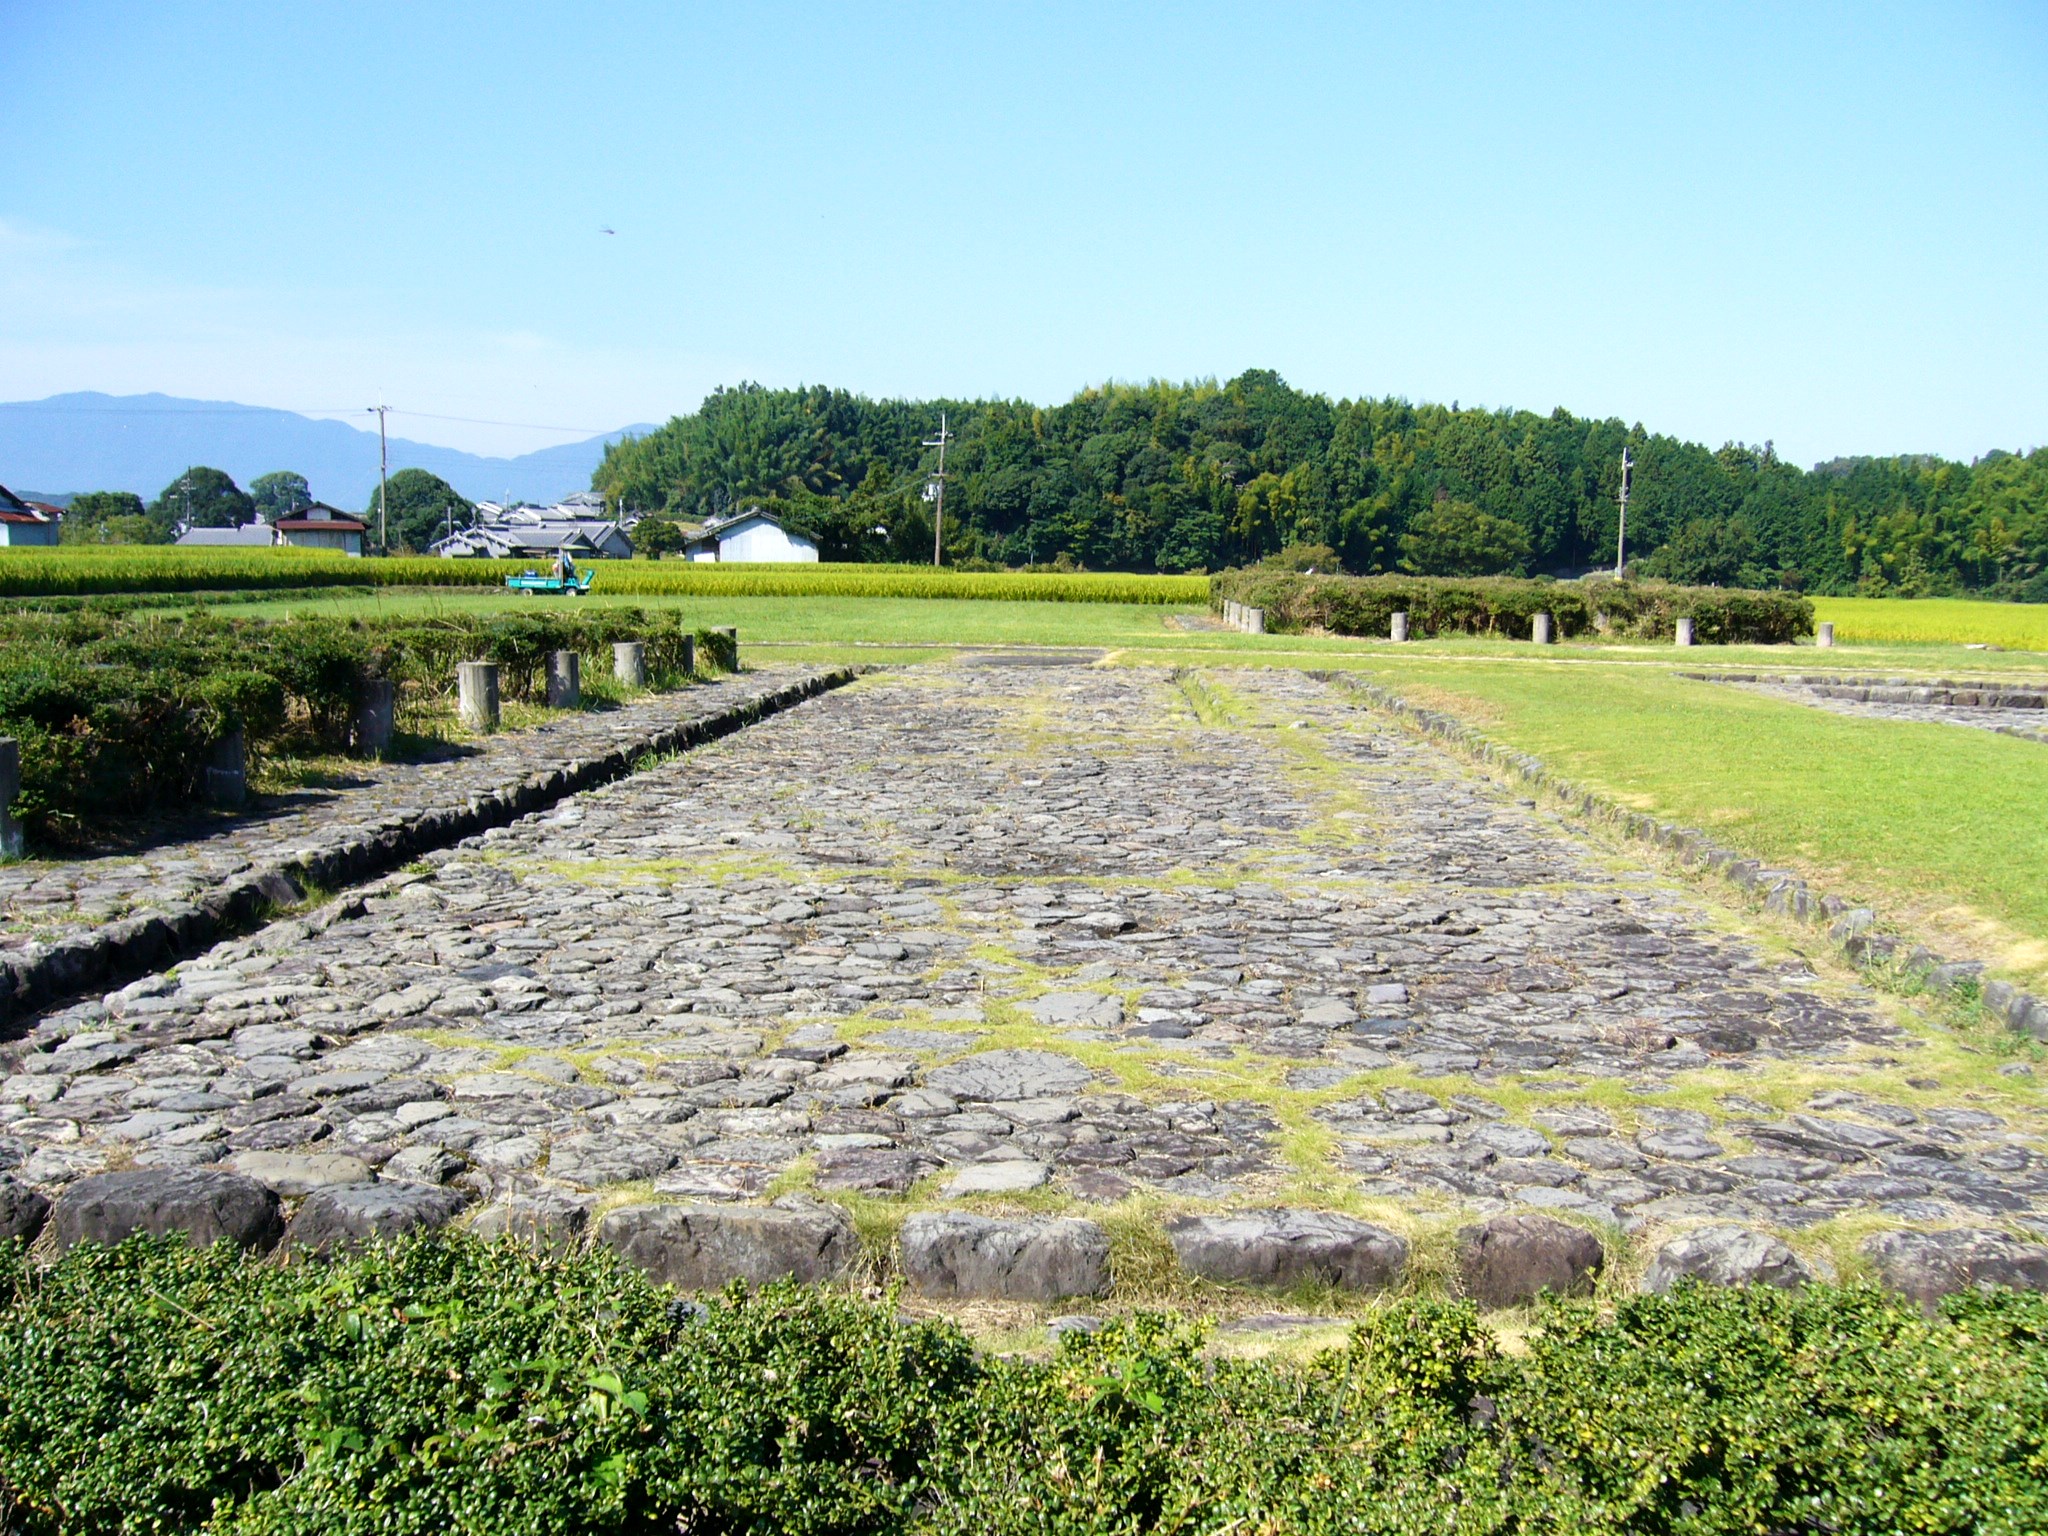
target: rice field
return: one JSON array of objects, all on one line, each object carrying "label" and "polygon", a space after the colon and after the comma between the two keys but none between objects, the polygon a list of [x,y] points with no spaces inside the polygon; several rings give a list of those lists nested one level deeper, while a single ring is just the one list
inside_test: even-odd
[{"label": "rice field", "polygon": [[2012,650],[2048,651],[2048,605],[1995,602],[1957,599],[1840,598],[1813,598],[1817,621],[1835,623],[1837,641],[1847,644],[1989,644]]},{"label": "rice field", "polygon": [[[356,560],[333,552],[284,549],[186,549],[162,545],[0,550],[0,597],[23,597],[354,586],[407,587],[500,587],[507,575],[534,568],[531,562],[404,557]],[[726,565],[672,561],[607,561],[593,564],[593,592],[629,596],[900,598],[1177,605],[1207,602],[1208,577],[1097,572],[967,572],[932,567],[846,564]]]}]

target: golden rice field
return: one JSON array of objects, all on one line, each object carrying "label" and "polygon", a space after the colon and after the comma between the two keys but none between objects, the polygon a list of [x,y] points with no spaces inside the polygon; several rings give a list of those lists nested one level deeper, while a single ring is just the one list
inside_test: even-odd
[{"label": "golden rice field", "polygon": [[[320,586],[497,587],[508,574],[533,568],[531,562],[410,557],[356,560],[334,552],[284,549],[213,549],[160,546],[105,546],[72,548],[0,550],[0,597],[304,588]],[[859,597],[1199,605],[1208,599],[1208,577],[1113,573],[965,572],[927,567],[845,564],[733,565],[608,560],[594,565],[594,591],[627,596],[776,597]]]},{"label": "golden rice field", "polygon": [[2007,603],[1956,599],[1834,598],[1813,598],[1817,622],[1834,622],[1838,641],[1845,643],[1891,644],[1991,644],[2014,650],[2048,651],[2048,605]]}]

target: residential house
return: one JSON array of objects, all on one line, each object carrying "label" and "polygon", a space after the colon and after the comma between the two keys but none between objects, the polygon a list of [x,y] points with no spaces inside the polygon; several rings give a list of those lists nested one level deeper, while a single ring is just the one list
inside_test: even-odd
[{"label": "residential house", "polygon": [[785,563],[816,562],[820,557],[815,542],[806,536],[786,529],[778,518],[756,506],[723,518],[713,519],[699,527],[686,526],[685,556],[688,560],[732,563],[779,562]]},{"label": "residential house", "polygon": [[56,546],[59,541],[60,515],[55,509],[24,501],[0,485],[0,546]]},{"label": "residential house", "polygon": [[430,546],[435,554],[449,558],[485,558],[551,560],[564,553],[577,560],[629,559],[634,551],[629,533],[617,520],[605,515],[603,500],[592,493],[578,493],[549,508],[517,505],[506,507],[487,502],[477,504],[475,522]]},{"label": "residential house", "polygon": [[350,556],[361,557],[368,525],[358,518],[317,501],[304,508],[294,508],[289,515],[278,519],[273,525],[278,544],[292,547],[337,550]]}]

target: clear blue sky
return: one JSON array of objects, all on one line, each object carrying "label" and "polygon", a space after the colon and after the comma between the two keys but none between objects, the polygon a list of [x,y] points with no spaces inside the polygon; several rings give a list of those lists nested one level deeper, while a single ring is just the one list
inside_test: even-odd
[{"label": "clear blue sky", "polygon": [[[79,389],[172,392],[302,409],[354,409],[380,396],[414,412],[599,429],[687,410],[720,381],[825,382],[881,395],[996,394],[1052,402],[1103,378],[1226,376],[1261,365],[1315,390],[1610,414],[1709,442],[1773,439],[1790,458],[1918,450],[1960,455],[2048,442],[2048,9],[2039,4],[1667,6],[1277,5],[233,5],[0,0],[0,399]],[[401,417],[395,431],[488,452],[539,446],[561,435]]]}]

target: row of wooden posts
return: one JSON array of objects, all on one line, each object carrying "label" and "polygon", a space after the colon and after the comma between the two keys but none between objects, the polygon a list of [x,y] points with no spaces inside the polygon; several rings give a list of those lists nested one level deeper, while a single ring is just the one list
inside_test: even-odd
[{"label": "row of wooden posts", "polygon": [[[1248,633],[1261,634],[1265,632],[1264,610],[1227,600],[1222,604],[1225,624]],[[1531,641],[1537,644],[1551,644],[1554,638],[1553,616],[1546,611],[1532,614]],[[1696,643],[1695,620],[1690,617],[1680,617],[1675,622],[1675,646],[1690,647]],[[1390,615],[1389,638],[1396,643],[1409,640],[1409,614],[1398,610]],[[1817,626],[1816,643],[1819,648],[1831,648],[1835,645],[1834,624],[1825,622]]]},{"label": "row of wooden posts", "polygon": [[[366,681],[352,724],[350,745],[357,756],[378,757],[388,750],[396,724],[396,684],[389,679]],[[241,806],[247,798],[247,755],[245,734],[238,728],[218,740],[202,776],[206,802],[229,809]],[[458,715],[464,725],[478,731],[496,730],[500,722],[500,668],[498,663],[478,661],[458,663]],[[23,829],[11,810],[20,788],[20,747],[14,738],[0,737],[0,859],[21,858],[26,850]],[[546,674],[546,701],[550,708],[577,708],[581,701],[581,657],[570,649],[549,653]],[[648,677],[644,642],[628,641],[613,643],[614,675],[628,688],[645,688]],[[695,636],[682,636],[682,671],[695,671]],[[728,627],[720,631],[733,639],[736,663],[738,630]]]}]

